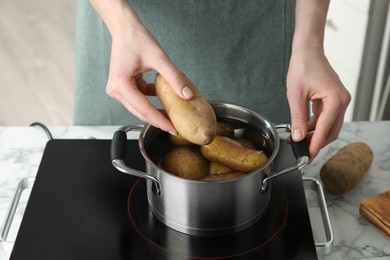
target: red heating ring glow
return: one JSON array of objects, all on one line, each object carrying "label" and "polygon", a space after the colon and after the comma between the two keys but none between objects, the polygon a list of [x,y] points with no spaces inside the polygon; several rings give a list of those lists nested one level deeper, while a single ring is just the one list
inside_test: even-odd
[{"label": "red heating ring glow", "polygon": [[223,259],[227,259],[244,255],[248,254],[259,249],[267,244],[279,234],[283,228],[287,220],[288,204],[287,197],[284,190],[283,191],[286,207],[283,220],[280,225],[275,232],[262,243],[251,249],[234,254],[228,256],[206,257],[194,256],[190,256],[164,248],[150,239],[142,232],[138,228],[132,216],[131,211],[131,196],[134,192],[140,180],[139,178],[133,186],[129,194],[128,199],[128,214],[133,227],[140,234],[143,239],[157,248],[165,252],[177,255],[182,257],[186,257],[190,259],[214,260]]}]

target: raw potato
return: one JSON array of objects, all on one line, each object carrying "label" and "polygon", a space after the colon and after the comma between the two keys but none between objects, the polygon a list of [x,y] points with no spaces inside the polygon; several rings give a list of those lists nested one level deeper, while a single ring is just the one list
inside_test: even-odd
[{"label": "raw potato", "polygon": [[219,121],[218,120],[216,127],[216,135],[225,136],[231,138],[235,137],[234,136],[234,129],[232,125],[231,124]]},{"label": "raw potato", "polygon": [[370,167],[373,159],[373,153],[371,149],[367,144],[360,142],[355,142],[346,146],[341,149],[322,166],[320,173],[320,177],[326,189],[331,193],[338,194],[342,194],[352,190],[356,186],[366,173]]},{"label": "raw potato", "polygon": [[237,139],[235,140],[244,146],[248,148],[255,149],[256,149],[255,145],[250,141],[244,138],[239,138],[241,139]]},{"label": "raw potato", "polygon": [[162,164],[162,168],[166,171],[177,176],[182,177],[188,179],[197,180],[207,175],[208,171],[208,162],[198,151],[191,147],[182,146],[184,147],[177,147],[173,149],[166,155]]},{"label": "raw potato", "polygon": [[193,143],[192,143],[183,137],[182,135],[178,134],[178,135],[174,136],[176,135],[169,135],[169,141],[174,144],[178,146],[186,146],[193,145]]},{"label": "raw potato", "polygon": [[194,95],[190,100],[185,100],[176,95],[170,86],[160,74],[157,74],[155,80],[156,93],[176,130],[186,139],[194,144],[203,145],[212,142],[216,134],[216,126],[217,122],[215,113],[213,109],[203,96],[196,86],[188,79],[187,80],[188,85],[191,89]]},{"label": "raw potato", "polygon": [[242,176],[246,174],[239,172],[231,172],[233,173],[216,174],[208,175],[199,179],[201,181],[208,181],[206,182],[218,181],[225,180],[234,179]]},{"label": "raw potato", "polygon": [[255,144],[256,147],[260,147],[266,151],[272,151],[273,149],[272,145],[271,147],[271,142],[269,142],[268,138],[260,131],[256,129],[250,128],[246,128],[244,134],[244,138],[248,139],[250,141]]},{"label": "raw potato", "polygon": [[263,152],[248,148],[245,147],[239,143],[227,137],[220,136],[216,136],[213,142],[207,145],[201,146],[201,152],[205,158],[211,161],[215,161],[236,171],[243,172],[250,172],[262,166],[268,159],[266,155]]},{"label": "raw potato", "polygon": [[222,174],[231,172],[233,171],[229,168],[219,163],[211,161],[209,165],[209,174]]}]

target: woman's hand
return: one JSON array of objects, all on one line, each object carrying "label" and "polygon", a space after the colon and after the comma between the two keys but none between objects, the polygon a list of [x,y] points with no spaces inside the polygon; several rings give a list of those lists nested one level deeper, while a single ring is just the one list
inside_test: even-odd
[{"label": "woman's hand", "polygon": [[122,0],[113,1],[97,0],[91,0],[91,2],[103,19],[107,26],[112,36],[112,44],[109,74],[106,90],[107,94],[121,103],[133,114],[141,120],[172,134],[177,134],[176,130],[170,121],[151,104],[145,95],[155,95],[154,83],[148,84],[142,77],[143,73],[151,70],[155,70],[163,76],[171,86],[176,94],[184,99],[190,99],[193,95],[187,83],[183,74],[173,63],[154,37],[144,26],[135,12],[127,2]]},{"label": "woman's hand", "polygon": [[168,119],[153,107],[145,95],[155,95],[154,83],[148,84],[142,77],[142,73],[153,69],[160,73],[170,84],[176,93],[182,98],[187,99],[192,97],[192,93],[185,80],[182,73],[178,70],[150,33],[144,28],[136,29],[131,28],[119,35],[113,36],[109,76],[106,90],[108,95],[121,103],[133,114],[143,121],[151,124],[163,130],[174,134],[176,130]]},{"label": "woman's hand", "polygon": [[[329,63],[322,50],[301,49],[293,51],[287,78],[287,95],[290,107],[291,114],[292,134],[294,141],[300,141],[304,139],[306,135],[310,141],[309,149],[311,162],[315,158],[319,150],[337,138],[342,126],[344,119],[344,114],[351,99],[350,95]],[[309,120],[307,118],[307,102],[309,99],[312,103],[312,114]]]},{"label": "woman's hand", "polygon": [[[311,161],[315,158],[321,148],[336,139],[341,129],[344,119],[344,114],[351,99],[350,95],[329,63],[325,56],[323,48],[325,23],[330,0],[296,0],[295,28],[289,70],[287,76],[287,94],[291,115],[292,138],[296,141],[301,141],[307,136],[310,141],[309,150]],[[312,110],[313,114],[308,121],[307,116],[307,101],[312,101]]]}]

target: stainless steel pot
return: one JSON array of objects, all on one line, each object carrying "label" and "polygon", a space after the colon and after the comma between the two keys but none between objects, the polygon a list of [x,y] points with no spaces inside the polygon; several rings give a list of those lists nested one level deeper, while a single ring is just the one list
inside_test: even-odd
[{"label": "stainless steel pot", "polygon": [[[131,126],[123,127],[114,134],[111,147],[111,157],[113,165],[121,172],[146,179],[148,202],[153,214],[166,225],[176,230],[187,234],[204,236],[221,235],[240,231],[254,224],[264,214],[270,199],[271,179],[285,173],[301,169],[308,163],[308,148],[306,142],[292,143],[292,147],[297,161],[294,165],[280,171],[273,172],[273,162],[279,150],[280,142],[277,128],[289,128],[289,124],[274,125],[267,119],[251,110],[234,104],[219,102],[210,102],[219,120],[231,122],[237,129],[250,128],[260,134],[258,140],[251,140],[255,142],[261,142],[269,156],[269,160],[261,167],[237,179],[214,182],[207,182],[184,179],[168,173],[158,166],[159,161],[169,148],[169,143],[163,143],[167,138],[166,133],[148,124],[143,127]],[[140,131],[139,148],[146,162],[146,172],[141,172],[127,166],[124,162],[126,151],[127,131]]]}]

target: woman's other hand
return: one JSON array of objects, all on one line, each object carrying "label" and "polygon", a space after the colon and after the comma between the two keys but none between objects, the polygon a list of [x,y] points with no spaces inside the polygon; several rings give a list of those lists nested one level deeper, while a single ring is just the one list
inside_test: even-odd
[{"label": "woman's other hand", "polygon": [[[295,29],[292,48],[292,52],[287,77],[287,96],[290,107],[291,116],[292,138],[296,141],[301,141],[307,136],[310,142],[309,146],[310,162],[317,156],[319,150],[337,138],[343,124],[345,111],[352,98],[329,63],[323,50],[325,23],[330,0],[296,0]],[[307,108],[307,102],[312,101],[312,114],[308,121]]]},{"label": "woman's other hand", "polygon": [[[309,149],[311,162],[315,158],[319,150],[337,138],[343,124],[345,112],[351,99],[350,95],[329,63],[322,51],[301,50],[293,53],[290,62],[290,66],[287,78],[287,95],[290,107],[291,114],[292,134],[294,141],[299,141],[307,136],[310,141]],[[307,114],[307,102],[309,99],[312,103],[312,114],[308,121]]]}]

